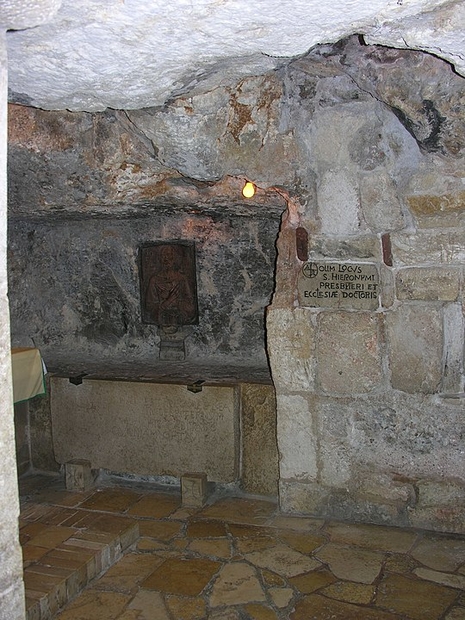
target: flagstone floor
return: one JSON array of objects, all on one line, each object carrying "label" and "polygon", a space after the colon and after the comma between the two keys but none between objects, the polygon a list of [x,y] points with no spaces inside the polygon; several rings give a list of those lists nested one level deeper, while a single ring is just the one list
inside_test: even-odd
[{"label": "flagstone floor", "polygon": [[30,476],[21,480],[21,507],[20,532],[24,559],[28,620],[249,620],[465,620],[465,537],[370,525],[353,525],[320,519],[293,517],[280,514],[274,502],[248,497],[219,497],[201,509],[183,508],[179,494],[136,486],[100,487],[85,493],[65,492],[61,479]]}]

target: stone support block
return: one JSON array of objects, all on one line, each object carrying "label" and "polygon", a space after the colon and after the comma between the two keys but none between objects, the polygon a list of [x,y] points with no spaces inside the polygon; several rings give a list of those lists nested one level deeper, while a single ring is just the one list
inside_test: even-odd
[{"label": "stone support block", "polygon": [[[435,228],[456,227],[464,224],[465,218],[465,190],[457,188],[457,191],[437,194],[438,195],[424,193],[417,195],[412,195],[408,196],[406,201],[409,208],[416,220],[418,226],[422,228]],[[453,185],[455,180],[450,180]]]},{"label": "stone support block", "polygon": [[366,393],[378,387],[383,378],[381,362],[379,315],[369,313],[329,312],[319,314],[319,327],[317,339],[317,376],[319,388],[326,393],[343,394]]},{"label": "stone support block", "polygon": [[444,364],[441,391],[447,393],[461,393],[464,389],[465,372],[464,365],[464,358],[465,318],[461,302],[447,305],[443,308],[444,326]]},{"label": "stone support block", "polygon": [[329,496],[329,491],[316,482],[304,482],[287,480],[281,479],[279,483],[279,500],[280,510],[285,513],[298,514],[318,515],[321,514],[321,506],[325,505]]},{"label": "stone support block", "polygon": [[65,479],[66,489],[69,491],[86,491],[93,487],[94,479],[90,462],[83,459],[75,459],[65,463]]},{"label": "stone support block", "polygon": [[395,267],[410,266],[423,264],[426,257],[429,264],[448,265],[458,264],[462,266],[465,262],[465,245],[463,231],[459,229],[456,230],[440,231],[432,230],[419,231],[416,233],[408,233],[400,232],[391,234],[391,243],[394,265]]},{"label": "stone support block", "polygon": [[360,225],[360,200],[356,180],[350,176],[343,170],[329,170],[324,174],[318,187],[318,205],[321,222],[321,230],[323,234],[338,235],[352,235],[357,233]]},{"label": "stone support block", "polygon": [[341,239],[328,236],[316,235],[311,235],[309,242],[309,260],[326,260],[330,259],[339,261],[358,260],[377,262],[381,261],[381,256],[379,239],[376,235],[370,234],[347,236],[341,244]]},{"label": "stone support block", "polygon": [[417,483],[418,495],[418,504],[411,513],[411,521],[413,526],[427,529],[431,529],[461,533],[465,533],[465,485],[458,482],[433,480],[422,480]]},{"label": "stone support block", "polygon": [[241,481],[245,492],[264,495],[277,495],[279,471],[276,430],[276,399],[274,387],[270,385],[248,384],[242,384],[240,388],[241,400],[242,457],[242,470]]},{"label": "stone support block", "polygon": [[181,483],[182,505],[190,507],[201,507],[204,505],[207,498],[207,475],[204,473],[186,473],[181,478]]},{"label": "stone support block", "polygon": [[313,421],[308,400],[300,395],[279,395],[277,399],[277,428],[278,446],[280,457],[280,477],[286,479],[293,479],[309,481],[317,478],[317,439],[315,435]]},{"label": "stone support block", "polygon": [[320,517],[366,523],[390,524],[404,527],[409,525],[409,520],[407,508],[403,502],[384,501],[379,497],[369,497],[357,494],[354,490],[328,488],[318,483],[305,483],[294,481],[280,480],[280,508],[282,512],[294,514],[305,514]]},{"label": "stone support block", "polygon": [[267,344],[273,376],[273,381],[276,389],[287,391],[296,391],[312,389],[314,382],[315,363],[314,358],[314,311],[304,308],[298,308],[293,310],[287,309],[272,309],[267,312]]},{"label": "stone support block", "polygon": [[411,393],[435,393],[440,385],[442,374],[443,333],[442,317],[439,309],[433,306],[404,304],[393,311],[387,314],[387,327],[392,388]]},{"label": "stone support block", "polygon": [[364,219],[371,231],[381,233],[402,229],[405,224],[402,209],[397,190],[396,185],[390,175],[385,171],[380,171],[379,169],[362,175],[360,179],[360,195],[362,211]]},{"label": "stone support block", "polygon": [[457,300],[460,291],[461,271],[458,267],[414,267],[399,270],[396,275],[396,292],[398,300],[446,301],[452,302]]}]

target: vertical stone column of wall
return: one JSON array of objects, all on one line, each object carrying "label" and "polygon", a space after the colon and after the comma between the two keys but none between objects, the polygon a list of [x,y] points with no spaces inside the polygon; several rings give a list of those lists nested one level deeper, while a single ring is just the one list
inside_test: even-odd
[{"label": "vertical stone column of wall", "polygon": [[15,452],[14,423],[11,370],[9,314],[7,291],[6,233],[7,229],[7,107],[7,74],[6,30],[11,29],[19,29],[35,26],[48,20],[60,6],[62,0],[37,0],[33,3],[25,3],[20,0],[6,0],[0,7],[0,369],[1,397],[0,414],[0,517],[2,525],[0,529],[0,618],[11,620],[22,620],[26,617],[22,571],[22,558],[18,528],[19,506]]},{"label": "vertical stone column of wall", "polygon": [[18,524],[19,508],[15,452],[14,425],[10,353],[9,313],[7,294],[6,254],[6,169],[7,119],[6,115],[7,105],[7,70],[5,32],[0,32],[0,193],[0,367],[1,397],[0,416],[0,455],[1,460],[0,475],[0,517],[2,524],[0,531],[0,618],[19,620],[25,617],[24,594],[22,575],[22,558],[18,534]]},{"label": "vertical stone column of wall", "polygon": [[[447,183],[434,158],[422,156],[412,138],[385,111],[366,101],[319,109],[313,120],[312,143],[317,173],[317,200],[304,211],[290,201],[279,236],[275,295],[267,313],[267,341],[277,398],[277,429],[280,460],[280,505],[285,512],[313,514],[345,519],[464,532],[465,464],[463,457],[464,307],[463,278],[465,255],[463,216],[465,209],[458,162],[450,162]],[[366,298],[344,301],[340,285],[352,282],[338,276],[349,268],[369,274],[377,270],[379,298],[374,305]],[[316,298],[302,271],[317,266],[328,270],[327,282],[322,276]],[[307,261],[298,244],[300,227],[308,232]],[[309,299],[302,296],[308,287]],[[336,295],[332,302],[325,296]]]}]

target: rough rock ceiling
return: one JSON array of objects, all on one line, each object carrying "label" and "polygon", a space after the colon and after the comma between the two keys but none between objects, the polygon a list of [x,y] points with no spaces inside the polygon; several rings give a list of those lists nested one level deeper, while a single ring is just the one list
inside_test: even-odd
[{"label": "rough rock ceiling", "polygon": [[289,0],[179,0],[168,3],[140,0],[63,0],[62,5],[49,23],[25,30],[15,30],[8,33],[10,101],[47,109],[97,111],[107,109],[135,109],[162,105],[177,96],[188,93],[194,95],[236,82],[243,76],[260,75],[305,53],[318,44],[333,43],[352,34],[361,34],[367,43],[427,51],[449,61],[460,74],[465,75],[465,5],[462,1],[422,0]]}]

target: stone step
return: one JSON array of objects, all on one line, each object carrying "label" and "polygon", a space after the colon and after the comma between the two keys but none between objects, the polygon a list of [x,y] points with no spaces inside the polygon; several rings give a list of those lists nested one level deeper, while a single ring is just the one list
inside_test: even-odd
[{"label": "stone step", "polygon": [[121,558],[123,552],[139,539],[139,526],[137,521],[123,516],[75,508],[66,508],[58,506],[46,506],[27,501],[21,508],[20,525],[20,539],[22,544],[27,615],[27,620],[51,620],[62,607],[81,592],[84,588]]}]

